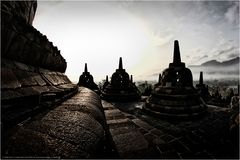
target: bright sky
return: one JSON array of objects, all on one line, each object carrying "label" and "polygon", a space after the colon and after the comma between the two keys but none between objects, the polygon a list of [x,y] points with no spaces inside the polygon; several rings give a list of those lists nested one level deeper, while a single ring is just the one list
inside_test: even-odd
[{"label": "bright sky", "polygon": [[[33,25],[42,33],[46,35],[61,52],[62,56],[67,60],[67,68],[66,73],[73,82],[77,82],[84,69],[84,63],[88,63],[88,69],[96,81],[104,80],[107,75],[111,76],[118,66],[119,57],[123,57],[123,66],[130,75],[133,75],[134,80],[157,80],[160,72],[167,67],[172,60],[173,46],[173,42],[175,39],[179,40],[182,60],[188,65],[198,64],[215,59],[221,61],[233,58],[239,56],[239,1],[227,1],[217,2],[199,1],[177,2],[171,1],[167,2],[161,1],[155,1],[151,2],[145,1],[131,1],[128,0],[124,1],[38,1],[38,6]],[[199,79],[197,74],[193,79]]]}]

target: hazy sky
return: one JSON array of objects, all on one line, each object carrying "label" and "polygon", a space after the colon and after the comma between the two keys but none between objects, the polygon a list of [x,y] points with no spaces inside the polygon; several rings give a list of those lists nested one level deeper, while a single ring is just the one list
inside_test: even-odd
[{"label": "hazy sky", "polygon": [[[84,63],[88,63],[88,68],[96,81],[104,79],[106,75],[110,76],[118,66],[119,57],[123,57],[123,66],[129,74],[133,74],[134,80],[156,80],[159,78],[154,74],[162,72],[172,60],[173,47],[173,43],[175,39],[179,40],[182,61],[189,65],[196,65],[214,59],[222,61],[239,56],[239,1],[186,1],[188,2],[172,1],[167,2],[161,1],[134,1],[126,0],[124,1],[42,1],[38,1],[38,6],[33,25],[42,33],[46,35],[61,52],[62,56],[67,60],[67,68],[66,73],[73,82],[77,82],[80,75],[84,69]],[[198,79],[195,75],[193,78]]]}]

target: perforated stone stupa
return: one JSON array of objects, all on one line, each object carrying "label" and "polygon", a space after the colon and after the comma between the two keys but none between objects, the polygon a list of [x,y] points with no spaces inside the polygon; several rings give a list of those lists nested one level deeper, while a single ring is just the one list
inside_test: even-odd
[{"label": "perforated stone stupa", "polygon": [[193,80],[191,70],[185,67],[185,63],[181,62],[180,52],[179,45],[178,41],[174,41],[174,50],[173,63],[169,63],[169,68],[165,69],[162,74],[161,82],[158,83],[161,85],[156,85],[150,97],[147,100],[144,109],[149,112],[159,116],[160,117],[188,118],[198,116],[202,114],[206,111],[206,106],[204,102],[200,96],[197,91],[193,86]]},{"label": "perforated stone stupa", "polygon": [[105,85],[104,86],[102,90],[102,98],[107,100],[118,101],[132,101],[140,99],[140,95],[138,90],[135,84],[130,80],[129,75],[123,68],[122,62],[122,58],[120,56],[119,63],[119,68],[113,73],[111,78],[111,82]]},{"label": "perforated stone stupa", "polygon": [[93,77],[90,73],[89,71],[88,73],[87,64],[86,62],[85,65],[84,71],[80,77],[79,80],[78,84],[79,86],[83,86],[88,88],[90,89],[98,92],[99,90],[98,86],[96,85],[98,84],[95,84]]}]

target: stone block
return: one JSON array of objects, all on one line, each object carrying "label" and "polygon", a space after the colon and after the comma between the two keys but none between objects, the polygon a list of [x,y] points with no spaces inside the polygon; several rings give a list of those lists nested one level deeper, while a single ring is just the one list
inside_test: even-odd
[{"label": "stone block", "polygon": [[30,72],[21,70],[15,70],[13,71],[18,80],[19,83],[21,83],[21,86],[36,86],[37,84],[37,83],[34,78],[35,75],[36,77],[37,73]]},{"label": "stone block", "polygon": [[21,87],[21,83],[18,80],[12,69],[6,68],[1,68],[1,89],[15,89]]},{"label": "stone block", "polygon": [[36,75],[33,77],[36,82],[39,86],[45,86],[47,84],[44,79],[40,76],[40,74]]}]

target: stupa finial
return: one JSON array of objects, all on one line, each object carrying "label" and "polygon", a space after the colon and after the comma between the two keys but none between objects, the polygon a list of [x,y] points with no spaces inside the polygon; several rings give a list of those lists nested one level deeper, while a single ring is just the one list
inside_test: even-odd
[{"label": "stupa finial", "polygon": [[108,82],[108,75],[106,75],[106,82]]},{"label": "stupa finial", "polygon": [[199,84],[201,84],[202,86],[203,82],[203,72],[201,70],[199,80]]},{"label": "stupa finial", "polygon": [[88,72],[87,65],[87,63],[85,63],[85,67],[84,71],[85,73]]},{"label": "stupa finial", "polygon": [[123,69],[122,61],[122,57],[120,57],[119,62],[119,69]]},{"label": "stupa finial", "polygon": [[173,63],[181,63],[180,51],[179,46],[178,40],[175,40],[174,43],[174,50]]}]

